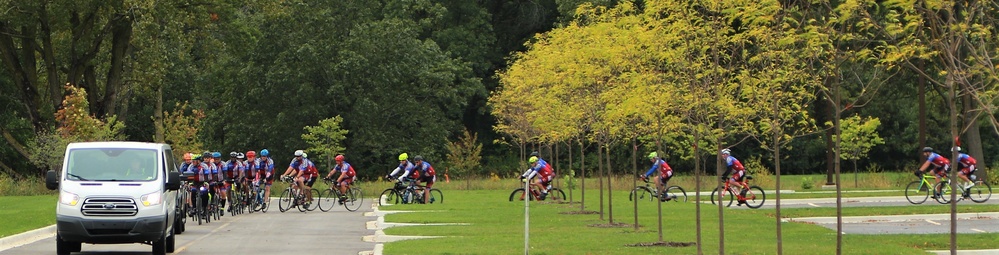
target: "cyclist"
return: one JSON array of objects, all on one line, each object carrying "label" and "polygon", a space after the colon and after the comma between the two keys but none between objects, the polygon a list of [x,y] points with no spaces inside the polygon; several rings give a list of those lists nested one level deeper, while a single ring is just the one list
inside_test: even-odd
[{"label": "cyclist", "polygon": [[303,157],[305,154],[303,150],[296,150],[294,153],[294,157],[291,161],[285,173],[281,175],[282,179],[287,176],[294,176],[293,180],[297,185],[293,188],[300,194],[304,191],[307,197],[307,202],[311,202],[311,193],[309,189],[305,188],[305,179],[307,179],[308,165],[307,160]]},{"label": "cyclist", "polygon": [[535,156],[531,156],[528,161],[532,165],[520,177],[521,180],[528,180],[533,179],[535,175],[539,176],[535,183],[530,185],[537,187],[542,193],[539,199],[544,200],[548,194],[548,186],[553,178],[551,167],[543,160]]},{"label": "cyclist", "polygon": [[[192,159],[192,165],[189,167],[190,171],[195,173],[194,183],[192,183],[191,188],[191,196],[189,196],[187,201],[188,205],[193,206],[191,199],[195,196],[201,196],[202,200],[207,201],[208,197],[207,192],[203,194],[199,192],[202,187],[209,181],[211,180],[210,168],[207,163],[202,162],[206,158],[204,153],[203,154],[195,155]],[[207,203],[204,203],[205,207],[200,209],[206,209]]]},{"label": "cyclist", "polygon": [[183,160],[184,160],[179,167],[179,171],[186,176],[193,172],[189,171],[190,166],[193,164],[193,155],[190,153],[186,153],[184,154],[183,155]]},{"label": "cyclist", "polygon": [[[303,153],[303,158],[306,162],[307,163],[306,168],[308,171],[307,173],[309,178],[304,179],[305,185],[308,189],[312,188],[319,175],[317,167],[316,167],[314,162],[309,159],[307,153]],[[310,194],[311,196],[311,191]]]},{"label": "cyclist", "polygon": [[[740,194],[740,196],[745,196],[749,189],[748,185],[745,181],[745,169],[741,162],[733,156],[730,155],[730,149],[722,149],[720,152],[720,156],[725,160],[727,167],[725,172],[722,177],[722,179],[727,181],[730,186],[742,187]],[[745,200],[739,198],[738,205],[740,206],[745,203]],[[731,178],[727,178],[729,174],[733,174]]]},{"label": "cyclist", "polygon": [[655,172],[658,170],[659,174],[659,178],[655,178],[655,183],[658,191],[660,195],[660,200],[664,202],[673,199],[673,197],[667,196],[665,193],[665,188],[668,182],[673,176],[673,171],[669,165],[662,158],[658,157],[657,152],[651,152],[648,156],[649,160],[652,162],[652,166],[645,174],[640,177],[645,180]]},{"label": "cyclist", "polygon": [[356,178],[356,173],[352,166],[348,163],[344,161],[344,155],[337,155],[335,158],[336,164],[330,171],[326,178],[326,179],[330,179],[335,172],[341,172],[335,183],[339,188],[341,194],[340,201],[341,205],[347,198],[346,193],[349,188],[349,185],[353,183]]},{"label": "cyclist", "polygon": [[421,182],[425,183],[425,187],[423,190],[423,194],[421,194],[423,198],[423,203],[427,203],[426,195],[432,187],[436,179],[435,170],[429,162],[424,161],[423,157],[417,154],[414,158],[415,163],[414,171],[419,173],[419,177],[417,180],[417,185]]},{"label": "cyclist", "polygon": [[[917,172],[917,175],[923,174],[926,170],[932,171],[937,183],[941,182],[941,178],[947,178],[947,173],[949,172],[950,160],[934,152],[931,147],[924,147],[922,150],[923,155],[927,157],[927,159]],[[935,198],[940,191],[938,188],[931,198]]]},{"label": "cyclist", "polygon": [[240,153],[233,151],[229,153],[229,160],[222,163],[223,167],[222,169],[225,177],[225,184],[223,189],[226,194],[226,200],[228,197],[228,191],[232,185],[236,185],[237,188],[241,186],[233,180],[242,173],[245,167],[242,162],[237,159]]},{"label": "cyclist", "polygon": [[255,173],[256,173],[255,166],[254,162],[256,158],[256,154],[255,151],[247,151],[244,155],[244,163],[246,167],[244,169],[243,180],[246,191],[248,193],[251,187]]},{"label": "cyclist", "polygon": [[[274,164],[272,159],[269,158],[269,151],[266,149],[261,150],[259,155],[260,157],[255,160],[254,164],[254,168],[256,172],[255,182],[264,181],[265,196],[265,200],[269,201],[270,194],[273,181]],[[263,209],[267,207],[267,201],[262,204]]]},{"label": "cyclist", "polygon": [[220,209],[224,209],[227,201],[227,190],[225,189],[226,185],[225,181],[226,177],[224,171],[224,164],[221,159],[222,155],[221,153],[216,151],[211,153],[211,163],[212,173],[214,181],[211,185],[214,192],[219,195]]},{"label": "cyclist", "polygon": [[958,160],[960,172],[959,170],[958,175],[959,177],[967,183],[962,187],[966,190],[974,186],[974,173],[977,171],[976,166],[977,162],[974,158],[967,154],[962,152],[960,147],[956,147],[956,149],[959,153],[957,160]]},{"label": "cyclist", "polygon": [[412,171],[417,166],[412,164],[414,163],[409,161],[409,154],[403,153],[399,155],[399,166],[394,169],[391,173],[385,176],[385,179],[391,179],[396,178],[395,175],[401,172],[403,174],[398,177],[399,182],[401,182],[407,177],[415,179],[420,176],[415,176],[410,177],[411,174],[416,175],[416,173]]}]

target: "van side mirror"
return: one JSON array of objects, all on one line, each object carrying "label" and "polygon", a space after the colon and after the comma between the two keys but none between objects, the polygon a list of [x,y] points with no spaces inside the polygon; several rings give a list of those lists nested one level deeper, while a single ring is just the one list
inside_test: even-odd
[{"label": "van side mirror", "polygon": [[59,180],[58,175],[54,170],[50,170],[46,172],[46,188],[50,190],[55,190],[59,188]]},{"label": "van side mirror", "polygon": [[180,173],[176,172],[168,172],[166,186],[167,190],[179,190],[181,185],[180,177]]}]

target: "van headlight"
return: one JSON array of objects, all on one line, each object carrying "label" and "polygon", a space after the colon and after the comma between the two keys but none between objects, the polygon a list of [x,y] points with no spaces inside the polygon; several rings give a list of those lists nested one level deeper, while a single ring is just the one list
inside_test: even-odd
[{"label": "van headlight", "polygon": [[62,191],[60,194],[59,198],[59,202],[63,204],[73,206],[77,205],[79,200],[79,196],[73,193]]},{"label": "van headlight", "polygon": [[162,196],[161,192],[156,192],[148,194],[147,194],[140,197],[140,200],[144,206],[151,206],[160,204],[162,201]]}]

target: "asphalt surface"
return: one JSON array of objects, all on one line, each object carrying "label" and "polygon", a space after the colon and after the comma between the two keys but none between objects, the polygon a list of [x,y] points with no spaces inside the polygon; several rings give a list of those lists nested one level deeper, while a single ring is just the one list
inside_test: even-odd
[{"label": "asphalt surface", "polygon": [[[195,222],[188,221],[186,232],[176,236],[175,254],[357,254],[363,251],[373,251],[375,243],[362,241],[362,236],[375,235],[375,230],[366,229],[366,222],[376,220],[374,216],[364,216],[365,212],[372,212],[371,199],[365,199],[361,209],[355,212],[346,211],[342,206],[334,208],[328,212],[315,211],[311,212],[300,212],[296,209],[283,213],[279,212],[276,204],[266,213],[243,214],[235,216],[227,215],[216,221],[199,225]],[[151,254],[151,246],[138,244],[93,245],[83,243],[81,254]],[[55,237],[53,236],[26,245],[2,251],[0,254],[55,254]]]},{"label": "asphalt surface", "polygon": [[[950,214],[918,214],[916,215],[861,216],[842,217],[843,221],[843,233],[848,234],[950,234]],[[987,213],[957,213],[957,233],[999,233],[999,212],[991,212]],[[805,218],[797,218],[785,219],[785,221],[812,223],[836,230],[836,217],[807,217]]]},{"label": "asphalt surface", "polygon": [[[950,206],[947,204],[940,204],[935,200],[929,198],[923,203],[918,205],[912,204],[903,196],[892,196],[888,197],[866,197],[842,198],[842,203],[843,207],[867,207],[890,206]],[[836,207],[836,198],[815,198],[813,199],[781,199],[781,208],[796,208],[819,207]],[[767,199],[761,208],[771,209],[775,207],[776,200],[771,197],[769,192]],[[994,197],[981,204],[999,204],[999,197]],[[980,204],[967,200],[962,200],[958,202],[959,206]]]}]

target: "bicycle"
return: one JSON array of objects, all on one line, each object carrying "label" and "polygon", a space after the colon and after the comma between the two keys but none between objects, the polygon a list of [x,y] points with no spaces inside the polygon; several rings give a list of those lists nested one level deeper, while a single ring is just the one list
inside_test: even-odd
[{"label": "bicycle", "polygon": [[[966,189],[961,187],[961,193],[958,197],[958,201],[968,198],[969,199],[976,203],[984,203],[991,197],[992,193],[990,185],[986,182],[979,180],[974,180],[975,186]],[[950,203],[950,195],[953,190],[949,179],[935,185],[935,190],[940,190],[935,199],[938,203],[945,204]]]},{"label": "bicycle", "polygon": [[647,199],[654,202],[657,197],[664,201],[663,196],[671,198],[671,201],[678,202],[687,202],[687,196],[685,191],[682,187],[675,185],[668,186],[663,194],[659,194],[658,189],[652,185],[648,178],[640,178],[645,182],[645,186],[636,187],[631,193],[629,197],[629,201],[635,199],[642,200]]},{"label": "bicycle", "polygon": [[355,186],[349,187],[346,194],[340,192],[339,188],[339,184],[335,182],[335,180],[328,178],[323,179],[329,188],[320,193],[321,197],[318,202],[319,208],[322,212],[327,212],[332,209],[334,205],[339,204],[343,205],[347,210],[352,212],[358,210],[363,202],[363,198],[361,189]]},{"label": "bicycle", "polygon": [[927,175],[917,171],[916,176],[922,179],[908,183],[905,192],[905,196],[908,201],[913,204],[921,204],[927,200],[931,193],[936,193],[930,191],[930,188],[935,186],[929,181],[936,179],[933,175]]},{"label": "bicycle", "polygon": [[231,178],[227,181],[231,184],[229,186],[228,197],[228,210],[232,216],[243,213],[243,206],[242,202],[243,200],[241,190],[238,186],[242,185],[234,180],[237,180]]},{"label": "bicycle", "polygon": [[[300,212],[313,211],[318,205],[318,203],[312,203],[306,200],[307,198],[305,194],[301,193],[302,188],[295,188],[299,186],[292,176],[282,176],[282,181],[290,183],[289,187],[286,188],[282,194],[279,201],[279,208],[280,212],[285,212],[289,210],[293,207],[297,207]],[[320,198],[318,191],[312,189],[313,198]]]},{"label": "bicycle", "polygon": [[[750,185],[744,197],[740,191],[735,190],[736,187],[730,187],[730,183],[726,180],[724,183],[724,189],[728,194],[728,201],[725,206],[730,207],[734,200],[737,199],[741,201],[745,201],[747,207],[755,209],[759,208],[765,203],[765,192],[760,186]],[[725,195],[716,188],[710,195],[712,205],[716,203],[716,193],[718,194],[719,198],[724,199]],[[749,180],[753,180],[752,175],[746,175],[747,185]]]},{"label": "bicycle", "polygon": [[[396,183],[394,187],[383,191],[380,197],[385,197],[385,200],[379,199],[379,205],[397,204],[422,203],[425,203],[423,196],[419,196],[419,194],[423,194],[427,187],[423,185],[417,185],[414,179],[408,178],[404,178],[404,180]],[[434,203],[444,203],[443,195],[441,190],[434,188],[432,188],[426,193],[429,198],[426,202],[433,204]],[[408,183],[408,185],[402,183],[404,182]]]},{"label": "bicycle", "polygon": [[[566,198],[565,193],[561,189],[557,188],[553,188],[549,189],[547,197],[544,199],[541,198],[541,193],[537,187],[534,184],[530,185],[529,184],[531,197],[530,195],[529,199],[531,200],[542,201],[549,198],[555,201],[564,201]],[[519,201],[523,201],[525,195],[524,188],[520,187],[512,191],[509,197],[509,201],[514,202],[515,198]],[[524,180],[521,182],[528,181],[530,180]]]}]

